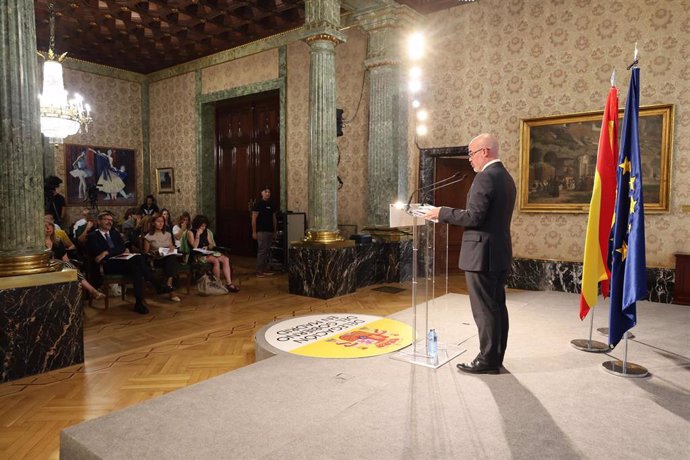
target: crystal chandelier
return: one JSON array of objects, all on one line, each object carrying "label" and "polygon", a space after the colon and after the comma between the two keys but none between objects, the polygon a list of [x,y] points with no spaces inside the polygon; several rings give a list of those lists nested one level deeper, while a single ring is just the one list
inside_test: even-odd
[{"label": "crystal chandelier", "polygon": [[68,92],[64,89],[62,64],[67,52],[58,57],[54,52],[55,42],[53,4],[49,3],[50,39],[49,49],[47,55],[40,54],[45,60],[43,68],[43,92],[40,96],[40,112],[41,132],[49,138],[49,142],[60,145],[65,137],[75,134],[81,130],[88,131],[88,127],[92,121],[90,113],[90,106],[86,104],[80,95],[75,93],[74,98],[68,101]]}]

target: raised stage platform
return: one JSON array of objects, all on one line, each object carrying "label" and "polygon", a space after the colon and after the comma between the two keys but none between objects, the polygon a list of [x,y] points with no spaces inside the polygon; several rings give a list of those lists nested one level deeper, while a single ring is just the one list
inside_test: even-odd
[{"label": "raised stage platform", "polygon": [[[622,346],[608,355],[581,352],[570,346],[570,339],[587,337],[588,323],[578,321],[578,295],[554,292],[510,291],[508,295],[511,326],[504,373],[480,376],[459,373],[454,364],[475,357],[478,344],[467,295],[448,294],[433,302],[429,324],[439,330],[439,339],[459,343],[469,350],[457,360],[436,370],[393,360],[388,355],[357,359],[315,359],[284,353],[246,367],[126,409],[64,430],[61,435],[61,459],[189,459],[362,459],[366,458],[445,459],[468,458],[648,458],[681,459],[690,451],[690,308],[677,305],[639,302],[636,339],[629,343],[628,359],[649,368],[651,378],[627,379],[605,373],[600,363],[623,356]],[[595,327],[607,326],[607,305],[596,307]],[[410,310],[392,316],[403,321],[411,321]]]}]

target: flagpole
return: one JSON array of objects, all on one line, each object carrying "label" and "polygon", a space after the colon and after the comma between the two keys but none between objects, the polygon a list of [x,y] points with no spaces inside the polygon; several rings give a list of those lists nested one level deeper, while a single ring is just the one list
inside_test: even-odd
[{"label": "flagpole", "polygon": [[645,272],[646,268],[644,238],[644,205],[638,122],[639,114],[639,85],[638,51],[636,42],[633,61],[627,69],[632,69],[625,109],[619,157],[618,161],[615,221],[613,235],[611,279],[611,301],[609,331],[609,344],[613,347],[617,345],[621,339],[625,340],[623,361],[614,360],[601,363],[605,370],[612,374],[628,378],[639,378],[649,376],[647,368],[628,361],[628,330],[637,325],[636,302],[645,299],[647,295]]}]

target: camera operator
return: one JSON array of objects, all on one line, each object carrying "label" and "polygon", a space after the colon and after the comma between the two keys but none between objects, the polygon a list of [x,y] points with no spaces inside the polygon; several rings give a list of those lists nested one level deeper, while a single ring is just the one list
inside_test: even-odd
[{"label": "camera operator", "polygon": [[55,176],[50,176],[44,179],[44,200],[45,214],[49,214],[53,216],[55,224],[61,226],[63,224],[65,213],[65,208],[66,202],[64,196],[60,194],[57,190],[63,180]]}]

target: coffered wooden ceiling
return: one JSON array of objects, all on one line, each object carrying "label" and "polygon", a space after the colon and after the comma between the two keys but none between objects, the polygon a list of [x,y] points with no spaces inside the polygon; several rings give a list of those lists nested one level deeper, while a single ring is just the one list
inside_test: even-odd
[{"label": "coffered wooden ceiling", "polygon": [[[59,0],[35,0],[37,45],[39,50],[47,50],[49,42],[49,3],[54,3],[55,19],[55,53],[67,52],[73,58],[145,74],[238,46],[302,26],[304,22],[304,0]],[[464,0],[403,0],[398,3],[406,4],[424,14],[453,6]]]}]

